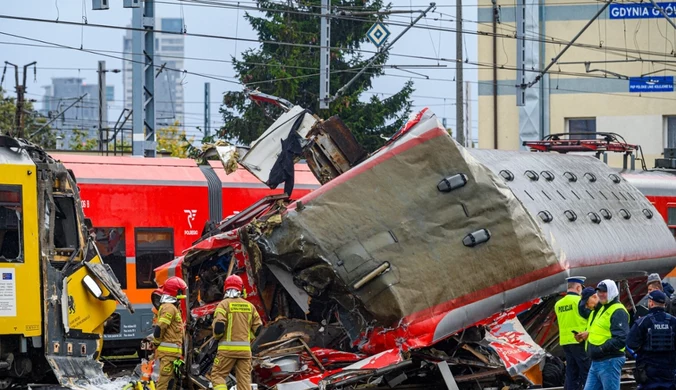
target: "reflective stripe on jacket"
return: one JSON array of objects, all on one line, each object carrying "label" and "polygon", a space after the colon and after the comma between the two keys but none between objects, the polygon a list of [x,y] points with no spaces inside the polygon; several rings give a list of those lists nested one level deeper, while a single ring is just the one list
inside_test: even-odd
[{"label": "reflective stripe on jacket", "polygon": [[220,335],[214,334],[216,338],[221,338],[218,347],[218,351],[226,351],[243,354],[250,356],[251,352],[251,348],[250,344],[254,338],[254,332],[262,323],[260,318],[254,306],[243,298],[227,298],[220,303],[214,313],[214,325],[219,322],[225,323],[225,334]]},{"label": "reflective stripe on jacket", "polygon": [[164,342],[161,342],[157,348],[158,351],[166,352],[171,353],[177,353],[182,354],[183,350],[181,345],[180,344]]}]

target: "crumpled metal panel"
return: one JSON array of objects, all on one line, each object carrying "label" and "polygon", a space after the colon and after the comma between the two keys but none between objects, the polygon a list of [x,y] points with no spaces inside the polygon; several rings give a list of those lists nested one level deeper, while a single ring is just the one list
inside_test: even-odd
[{"label": "crumpled metal panel", "polygon": [[536,343],[533,340],[520,322],[516,317],[515,313],[511,311],[489,325],[485,336],[485,343],[497,353],[510,376],[524,375],[530,369],[534,366],[540,363],[545,356],[545,351]]},{"label": "crumpled metal panel", "polygon": [[110,293],[112,297],[120,304],[124,306],[132,313],[135,313],[132,305],[121,288],[119,282],[108,264],[96,263],[89,261],[84,263],[88,270],[93,273],[96,277]]},{"label": "crumpled metal panel", "polygon": [[47,355],[47,360],[53,370],[55,375],[58,380],[60,385],[72,389],[91,389],[91,386],[99,386],[109,384],[110,380],[105,375],[102,369],[103,365],[100,361],[85,357],[59,356]]}]

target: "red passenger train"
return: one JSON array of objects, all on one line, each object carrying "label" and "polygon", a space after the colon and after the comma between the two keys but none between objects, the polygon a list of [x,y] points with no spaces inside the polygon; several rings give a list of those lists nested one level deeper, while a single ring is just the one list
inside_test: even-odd
[{"label": "red passenger train", "polygon": [[649,200],[662,216],[672,232],[676,237],[676,170],[652,170],[650,171],[631,171],[627,172],[622,175],[626,180],[638,188]]},{"label": "red passenger train", "polygon": [[[73,171],[79,187],[85,215],[92,220],[96,235],[97,245],[105,262],[110,265],[137,312],[132,315],[121,309],[108,321],[105,337],[104,354],[129,353],[139,348],[141,339],[151,333],[153,316],[150,295],[156,287],[154,281],[154,268],[172,260],[201,236],[207,221],[219,222],[224,218],[246,208],[267,195],[284,193],[282,189],[271,190],[242,168],[227,176],[220,162],[216,161],[206,166],[199,166],[193,160],[172,158],[147,159],[132,157],[109,157],[69,154],[54,154],[54,158],[61,160],[67,168]],[[320,185],[305,164],[297,164],[292,198],[298,199]]]}]

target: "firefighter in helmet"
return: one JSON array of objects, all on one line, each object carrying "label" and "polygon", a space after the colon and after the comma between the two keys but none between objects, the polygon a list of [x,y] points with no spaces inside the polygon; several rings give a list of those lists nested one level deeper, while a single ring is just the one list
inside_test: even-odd
[{"label": "firefighter in helmet", "polygon": [[159,364],[159,376],[156,382],[156,390],[165,390],[174,387],[175,383],[174,368],[176,361],[180,361],[183,351],[182,345],[184,336],[184,328],[181,313],[178,307],[179,300],[185,298],[185,294],[187,287],[186,283],[179,277],[170,277],[165,283],[162,288],[162,295],[153,334],[153,343],[155,346],[155,359]]},{"label": "firefighter in helmet", "polygon": [[665,307],[668,301],[668,296],[657,288],[648,294],[649,313],[645,316],[638,319],[630,331],[627,340],[627,346],[637,352],[635,376],[636,381],[639,385],[638,389],[674,389],[676,384],[676,349],[674,333],[676,332],[676,318],[665,311]]},{"label": "firefighter in helmet", "polygon": [[218,351],[213,363],[210,375],[214,390],[227,390],[226,379],[234,367],[238,390],[251,390],[251,362],[252,358],[251,343],[262,324],[259,314],[251,303],[242,298],[243,282],[239,276],[231,275],[225,281],[225,293],[224,298],[219,304],[214,313],[213,328],[214,339],[218,340]]}]

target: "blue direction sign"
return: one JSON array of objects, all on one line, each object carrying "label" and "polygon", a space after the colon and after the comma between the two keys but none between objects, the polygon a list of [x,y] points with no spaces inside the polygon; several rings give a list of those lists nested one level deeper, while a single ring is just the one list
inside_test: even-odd
[{"label": "blue direction sign", "polygon": [[629,82],[629,92],[674,92],[674,76],[649,76],[647,77],[630,77]]},{"label": "blue direction sign", "polygon": [[[634,19],[661,18],[663,16],[659,9],[653,6],[649,1],[645,3],[614,3],[609,6],[609,15],[610,19]],[[658,2],[657,5],[663,9],[670,18],[676,16],[676,2]]]},{"label": "blue direction sign", "polygon": [[390,34],[389,30],[381,22],[377,22],[368,30],[367,35],[368,39],[378,48],[386,41]]}]

